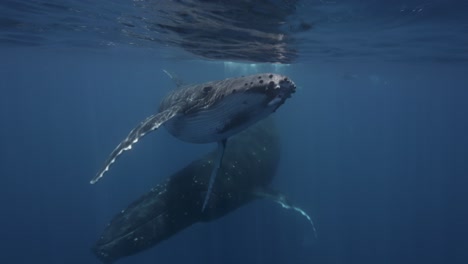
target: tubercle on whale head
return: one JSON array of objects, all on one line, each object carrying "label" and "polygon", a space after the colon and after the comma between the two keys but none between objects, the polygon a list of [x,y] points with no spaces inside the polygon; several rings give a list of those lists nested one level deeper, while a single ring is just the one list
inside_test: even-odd
[{"label": "tubercle on whale head", "polygon": [[[212,94],[206,94],[203,96],[210,96],[220,100],[226,96],[246,93],[247,94],[256,94],[264,96],[264,106],[269,108],[274,107],[274,111],[285,102],[292,94],[296,92],[296,84],[289,78],[287,76],[273,73],[262,73],[253,75],[223,80],[220,82],[225,82],[227,89],[212,89]],[[222,85],[218,85],[218,88],[222,88],[224,84]]]},{"label": "tubercle on whale head", "polygon": [[292,80],[287,77],[283,75],[273,74],[268,75],[270,80],[265,90],[266,95],[267,97],[266,102],[268,106],[276,106],[276,108],[283,104],[286,100],[292,96],[292,94],[296,92],[296,86]]},{"label": "tubercle on whale head", "polygon": [[296,91],[296,86],[293,81],[286,76],[278,74],[270,73],[263,73],[260,74],[249,76],[244,85],[245,86],[242,90],[249,92],[260,93],[264,93],[270,96],[275,96],[279,93],[287,97]]}]

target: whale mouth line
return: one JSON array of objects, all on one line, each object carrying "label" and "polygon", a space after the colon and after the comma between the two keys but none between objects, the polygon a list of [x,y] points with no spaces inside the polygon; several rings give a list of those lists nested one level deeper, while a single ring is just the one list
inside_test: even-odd
[{"label": "whale mouth line", "polygon": [[269,102],[268,103],[267,105],[270,106],[277,105],[275,104],[280,104],[283,100],[284,99],[280,96],[278,96],[276,97]]}]

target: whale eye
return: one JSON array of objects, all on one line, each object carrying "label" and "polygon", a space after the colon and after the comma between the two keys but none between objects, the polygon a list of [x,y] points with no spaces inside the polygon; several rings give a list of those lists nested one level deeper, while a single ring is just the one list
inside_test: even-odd
[{"label": "whale eye", "polygon": [[207,93],[211,91],[213,87],[209,86],[207,86],[203,88],[203,92]]}]

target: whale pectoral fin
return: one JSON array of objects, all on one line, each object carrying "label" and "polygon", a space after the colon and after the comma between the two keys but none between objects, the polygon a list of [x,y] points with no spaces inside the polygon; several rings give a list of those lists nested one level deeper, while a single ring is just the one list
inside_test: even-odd
[{"label": "whale pectoral fin", "polygon": [[214,164],[209,180],[208,187],[203,204],[202,211],[204,211],[209,199],[213,186],[215,179],[221,166],[226,146],[227,139],[218,142],[218,147]]},{"label": "whale pectoral fin", "polygon": [[258,189],[254,192],[254,196],[265,199],[270,200],[279,204],[284,208],[293,210],[299,213],[303,216],[311,223],[315,238],[317,238],[317,232],[314,223],[309,215],[302,209],[294,205],[288,200],[284,194],[276,190],[261,188],[263,189]]},{"label": "whale pectoral fin", "polygon": [[179,88],[185,85],[185,82],[174,73],[172,72],[170,72],[164,69],[161,70],[173,81],[177,88]]},{"label": "whale pectoral fin", "polygon": [[133,144],[137,143],[140,138],[144,136],[148,133],[153,131],[157,129],[164,123],[173,117],[178,113],[180,108],[176,106],[171,107],[171,108],[148,117],[130,132],[126,138],[114,149],[108,158],[105,162],[103,167],[97,174],[90,182],[92,184],[96,183],[99,179],[103,177],[110,167],[123,152],[131,149]]}]

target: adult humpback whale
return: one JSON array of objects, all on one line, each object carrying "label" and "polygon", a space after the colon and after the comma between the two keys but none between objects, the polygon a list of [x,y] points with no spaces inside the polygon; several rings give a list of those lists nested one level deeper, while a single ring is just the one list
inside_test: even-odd
[{"label": "adult humpback whale", "polygon": [[208,222],[223,216],[248,203],[257,198],[267,198],[279,203],[284,207],[298,211],[311,221],[308,215],[300,209],[291,205],[282,194],[267,188],[275,174],[280,157],[280,148],[279,139],[273,121],[269,118],[232,137],[232,143],[227,146],[223,163],[217,180],[213,186],[213,193],[208,206],[203,212],[199,210],[201,203],[200,198],[206,191],[216,153],[212,152],[186,166],[152,189],[114,217],[92,249],[94,253],[102,262],[107,264],[112,263],[123,257],[136,254],[157,244],[197,222]]},{"label": "adult humpback whale", "polygon": [[148,133],[157,129],[163,124],[172,135],[184,141],[195,143],[203,143],[218,142],[218,148],[203,205],[202,210],[206,207],[216,175],[221,165],[226,145],[227,139],[268,116],[275,111],[295,92],[296,86],[290,79],[282,75],[270,73],[263,73],[237,78],[233,78],[184,87],[168,94],[160,104],[159,112],[147,118],[136,127],[129,134],[112,152],[103,167],[91,181],[92,185],[98,181],[123,152],[130,149],[142,137]]}]

